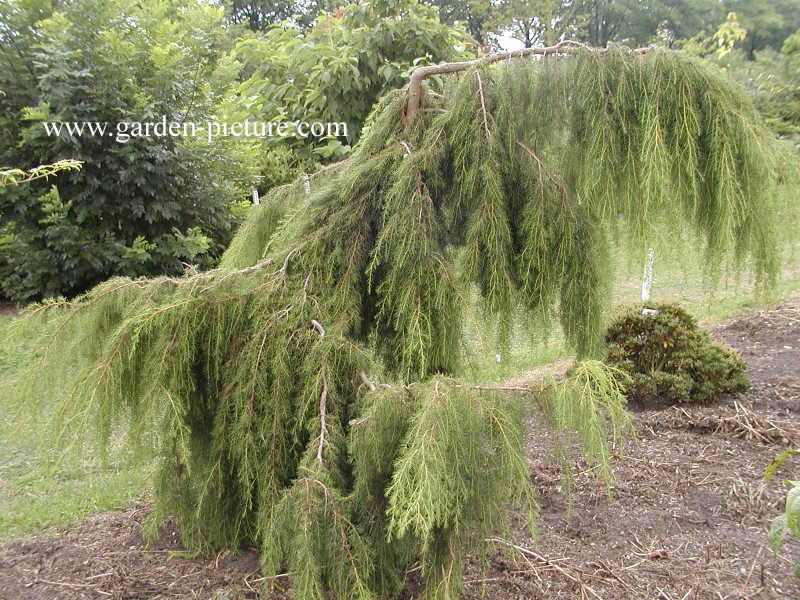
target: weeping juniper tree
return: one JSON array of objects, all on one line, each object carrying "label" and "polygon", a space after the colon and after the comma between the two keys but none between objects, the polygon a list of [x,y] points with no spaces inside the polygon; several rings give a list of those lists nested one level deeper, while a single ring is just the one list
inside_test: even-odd
[{"label": "weeping juniper tree", "polygon": [[[364,598],[397,594],[409,566],[421,565],[423,593],[430,597],[457,597],[464,553],[485,551],[491,534],[506,527],[509,507],[535,513],[523,443],[530,418],[581,444],[585,457],[607,473],[610,440],[627,432],[622,375],[595,361],[610,282],[609,243],[621,230],[636,244],[666,217],[676,229],[694,230],[711,258],[733,257],[768,282],[777,271],[769,199],[780,169],[769,138],[742,92],[697,61],[665,51],[594,50],[563,45],[531,57],[423,68],[406,89],[390,93],[378,104],[352,157],[311,177],[275,190],[242,226],[217,270],[177,278],[111,279],[72,302],[55,301],[33,307],[20,323],[19,336],[37,328],[44,342],[33,375],[17,392],[32,400],[61,393],[57,420],[65,437],[88,425],[105,445],[122,434],[159,452],[152,523],[177,515],[184,544],[199,551],[259,544],[266,576],[288,572],[295,598]],[[532,320],[558,319],[581,360],[566,379],[529,396],[462,383],[453,378],[464,356],[462,317],[475,289],[486,313],[506,320],[521,310]],[[439,94],[422,84],[427,75],[449,73]]]}]

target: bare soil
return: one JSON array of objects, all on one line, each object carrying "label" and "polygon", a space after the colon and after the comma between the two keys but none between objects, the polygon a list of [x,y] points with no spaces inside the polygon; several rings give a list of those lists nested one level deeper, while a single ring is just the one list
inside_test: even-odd
[{"label": "bare soil", "polygon": [[[800,447],[800,299],[717,326],[713,337],[736,348],[748,363],[752,389],[711,404],[638,408],[634,418],[638,440],[616,449],[613,458],[616,479],[610,491],[579,463],[571,513],[556,469],[541,460],[547,451],[540,435],[531,432],[529,446],[532,478],[541,506],[537,540],[532,540],[520,529],[512,540],[501,542],[487,569],[475,564],[468,568],[467,598],[496,600],[565,598],[693,600],[800,598],[800,585],[793,575],[794,558],[800,556],[800,544],[791,540],[777,557],[768,549],[767,534],[770,520],[781,511],[784,497],[781,479],[800,479],[800,460],[789,459],[768,486],[763,483],[763,472],[777,454],[788,447]],[[157,544],[146,547],[139,536],[146,505],[122,511],[95,515],[74,528],[0,546],[0,600],[18,600],[259,598],[263,583],[256,550],[193,559],[182,552],[174,527],[165,527]]]}]

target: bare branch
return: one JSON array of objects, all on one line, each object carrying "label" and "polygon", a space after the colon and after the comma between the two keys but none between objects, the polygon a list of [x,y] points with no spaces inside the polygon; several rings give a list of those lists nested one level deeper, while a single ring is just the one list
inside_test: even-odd
[{"label": "bare branch", "polygon": [[[413,71],[408,88],[408,103],[405,120],[407,128],[414,121],[420,108],[422,97],[422,82],[429,77],[434,75],[454,73],[476,67],[514,58],[533,55],[546,56],[573,53],[580,49],[584,49],[603,53],[607,48],[593,48],[582,43],[566,40],[552,46],[533,48],[525,48],[513,51],[488,55],[480,59],[419,67]],[[632,52],[641,53],[651,50],[649,47],[632,50]]]},{"label": "bare branch", "polygon": [[298,252],[299,252],[299,248],[294,248],[289,252],[285,258],[284,262],[279,272],[285,274],[287,270],[289,261],[292,255]]},{"label": "bare branch", "polygon": [[551,183],[557,187],[562,197],[566,197],[567,194],[566,187],[560,180],[555,177],[549,169],[545,166],[540,158],[525,144],[517,139],[516,144],[521,148],[532,158],[536,161],[538,167],[540,190],[543,197],[544,195],[544,178],[542,177],[543,173],[547,176]]},{"label": "bare branch", "polygon": [[230,274],[235,275],[241,275],[250,273],[264,268],[269,265],[273,262],[271,258],[267,258],[258,262],[254,265],[234,271]]},{"label": "bare branch", "polygon": [[487,138],[488,140],[491,136],[488,124],[488,119],[486,106],[481,77],[479,72],[476,69],[475,73],[477,78],[478,84],[478,88],[483,116],[483,121]]},{"label": "bare branch", "polygon": [[326,422],[327,408],[326,401],[327,403],[328,386],[325,372],[326,366],[324,363],[321,370],[321,377],[323,388],[320,398],[320,429],[319,444],[317,454],[317,459],[320,464],[322,463],[322,454],[327,432]]},{"label": "bare branch", "polygon": [[365,372],[363,370],[359,372],[362,381],[369,391],[373,392],[376,390],[376,386],[369,380]]},{"label": "bare branch", "polygon": [[312,318],[311,323],[312,327],[319,333],[321,338],[324,338],[325,334],[325,330],[321,324],[316,320]]}]

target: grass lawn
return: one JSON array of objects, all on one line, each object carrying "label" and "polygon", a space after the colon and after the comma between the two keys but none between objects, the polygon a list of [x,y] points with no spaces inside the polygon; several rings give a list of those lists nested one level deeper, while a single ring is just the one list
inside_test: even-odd
[{"label": "grass lawn", "polygon": [[84,516],[94,512],[125,507],[136,501],[147,497],[149,486],[148,465],[134,465],[120,456],[103,462],[90,447],[77,447],[63,453],[47,442],[50,435],[45,419],[36,415],[47,414],[50,401],[43,399],[43,410],[31,411],[16,405],[7,388],[8,382],[25,351],[24,347],[9,348],[4,334],[13,321],[12,317],[4,315],[0,317],[0,542],[53,526],[69,525]]}]

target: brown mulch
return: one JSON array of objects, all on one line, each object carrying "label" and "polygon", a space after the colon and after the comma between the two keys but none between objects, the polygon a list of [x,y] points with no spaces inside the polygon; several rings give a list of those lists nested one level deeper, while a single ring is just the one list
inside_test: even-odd
[{"label": "brown mulch", "polygon": [[[467,574],[467,598],[496,600],[580,598],[610,600],[630,599],[693,600],[800,598],[800,586],[792,574],[794,557],[800,556],[800,544],[792,540],[777,557],[766,544],[770,519],[780,512],[785,494],[781,479],[800,479],[800,461],[789,458],[770,485],[763,484],[763,471],[781,450],[800,445],[800,299],[714,327],[713,337],[736,348],[748,363],[752,389],[710,404],[640,409],[634,416],[639,440],[616,449],[613,458],[616,480],[609,491],[578,463],[575,490],[568,501],[555,468],[541,460],[548,453],[541,436],[532,431],[529,443],[532,477],[541,507],[537,540],[530,540],[520,527],[513,540],[498,540],[498,550],[487,570],[471,564]],[[165,528],[158,543],[147,548],[140,539],[140,524],[148,507],[134,507],[129,510],[95,515],[74,528],[0,546],[0,600],[66,599],[154,599],[257,598],[263,583],[255,550],[194,559],[181,554],[174,527]]]},{"label": "brown mulch", "polygon": [[0,596],[1,600],[30,599],[126,599],[210,598],[216,593],[226,592],[218,598],[243,599],[258,598],[262,587],[258,553],[250,549],[236,555],[224,552],[212,557],[194,558],[182,550],[174,524],[163,527],[158,542],[148,545],[144,544],[141,537],[142,522],[149,509],[145,506],[136,506],[127,510],[92,515],[77,527],[56,535],[8,544],[0,552]]}]

